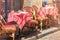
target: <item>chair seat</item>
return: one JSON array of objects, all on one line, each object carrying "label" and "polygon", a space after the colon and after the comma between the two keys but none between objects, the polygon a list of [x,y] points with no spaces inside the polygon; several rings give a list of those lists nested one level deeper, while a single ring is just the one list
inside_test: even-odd
[{"label": "chair seat", "polygon": [[38,21],[34,20],[29,21],[32,23],[38,24]]},{"label": "chair seat", "polygon": [[16,26],[14,25],[5,25],[5,28],[6,32],[15,32],[16,30]]}]

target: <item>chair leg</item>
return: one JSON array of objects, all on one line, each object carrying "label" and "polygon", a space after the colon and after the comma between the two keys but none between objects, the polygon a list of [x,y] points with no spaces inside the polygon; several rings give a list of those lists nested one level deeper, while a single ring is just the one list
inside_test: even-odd
[{"label": "chair leg", "polygon": [[16,33],[12,33],[12,36],[13,40],[15,40],[15,36],[14,38],[15,34]]},{"label": "chair leg", "polygon": [[35,29],[36,29],[37,32],[38,30],[38,26],[37,25]]},{"label": "chair leg", "polygon": [[46,29],[49,28],[49,20],[47,18],[46,23]]},{"label": "chair leg", "polygon": [[41,33],[42,31],[42,19],[40,25]]},{"label": "chair leg", "polygon": [[46,28],[47,30],[48,23],[46,20]]}]

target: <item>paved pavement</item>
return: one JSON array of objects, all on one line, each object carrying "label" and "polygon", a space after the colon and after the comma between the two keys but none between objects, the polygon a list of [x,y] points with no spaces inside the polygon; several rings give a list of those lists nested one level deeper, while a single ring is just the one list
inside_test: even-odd
[{"label": "paved pavement", "polygon": [[[59,28],[54,27],[52,28],[51,28],[44,30],[40,33],[39,33],[36,35],[32,34],[30,38],[28,35],[28,38],[23,38],[22,36],[22,40],[39,40],[42,38],[44,40],[42,37],[44,37],[54,33],[60,30],[57,29]],[[39,37],[40,39],[38,39]]]},{"label": "paved pavement", "polygon": [[[32,32],[27,34],[26,37],[22,37],[21,40],[54,40],[56,39],[54,38],[58,38],[56,40],[58,40],[59,39],[60,40],[59,38],[60,38],[60,29],[59,31],[57,27],[51,27],[53,28],[49,28],[44,30],[40,33],[41,32],[35,33],[37,32]],[[1,38],[0,36],[0,40],[13,40],[10,38],[3,38],[4,34]],[[21,38],[17,39],[15,40],[20,40],[20,39]],[[41,39],[38,39],[39,38]]]},{"label": "paved pavement", "polygon": [[59,31],[52,33],[43,37],[37,40],[60,40],[60,29]]}]

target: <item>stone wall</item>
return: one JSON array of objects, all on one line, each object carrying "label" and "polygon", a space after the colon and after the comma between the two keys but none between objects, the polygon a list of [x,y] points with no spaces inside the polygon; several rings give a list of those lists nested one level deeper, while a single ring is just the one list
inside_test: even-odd
[{"label": "stone wall", "polygon": [[51,0],[24,0],[24,6],[22,7],[29,6],[36,5],[39,9],[42,4],[42,1],[47,1],[49,3],[53,1]]},{"label": "stone wall", "polygon": [[56,0],[56,5],[59,11],[59,15],[60,13],[60,0]]},{"label": "stone wall", "polygon": [[49,3],[53,2],[51,1],[53,0],[44,0],[42,1],[47,1]]},{"label": "stone wall", "polygon": [[24,8],[26,6],[30,6],[35,5],[39,8],[40,8],[42,0],[24,0]]}]

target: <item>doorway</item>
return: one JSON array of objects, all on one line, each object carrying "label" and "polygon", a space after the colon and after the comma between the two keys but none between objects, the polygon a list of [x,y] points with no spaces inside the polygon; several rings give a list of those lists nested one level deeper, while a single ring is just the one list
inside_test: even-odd
[{"label": "doorway", "polygon": [[24,0],[14,0],[14,9],[15,11],[22,10],[20,9],[24,7],[23,6]]}]

